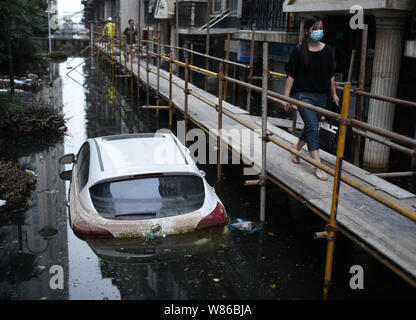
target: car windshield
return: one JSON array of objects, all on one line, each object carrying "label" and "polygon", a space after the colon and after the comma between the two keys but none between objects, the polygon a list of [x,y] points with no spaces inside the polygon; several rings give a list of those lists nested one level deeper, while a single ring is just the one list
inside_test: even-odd
[{"label": "car windshield", "polygon": [[142,177],[134,179],[115,181],[111,181],[98,184],[90,188],[90,193],[93,204],[99,214],[105,218],[114,219],[147,219],[171,216],[187,213],[200,209],[204,202],[205,196],[203,180],[200,177],[192,175],[159,175],[161,176]]}]

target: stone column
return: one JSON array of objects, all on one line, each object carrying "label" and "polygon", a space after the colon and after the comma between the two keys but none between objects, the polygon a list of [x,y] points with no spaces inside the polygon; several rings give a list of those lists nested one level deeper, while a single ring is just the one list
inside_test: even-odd
[{"label": "stone column", "polygon": [[[401,59],[403,52],[403,38],[406,19],[402,17],[376,17],[376,38],[373,67],[372,78],[371,93],[384,96],[396,97]],[[393,124],[395,107],[394,104],[372,99],[371,98],[368,113],[368,124],[389,130],[392,130]],[[378,169],[385,169],[388,165],[390,151],[389,147],[383,145],[370,140],[366,139],[365,144],[363,165],[367,168]]]}]

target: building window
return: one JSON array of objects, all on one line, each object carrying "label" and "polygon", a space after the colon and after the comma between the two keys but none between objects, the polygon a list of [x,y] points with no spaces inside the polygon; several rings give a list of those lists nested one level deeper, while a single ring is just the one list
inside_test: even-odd
[{"label": "building window", "polygon": [[228,9],[232,12],[237,12],[238,8],[238,4],[239,0],[213,0],[212,3],[212,13],[220,13]]},{"label": "building window", "polygon": [[221,12],[222,10],[222,5],[221,7],[222,1],[220,0],[213,0],[212,7],[212,12]]},{"label": "building window", "polygon": [[228,0],[229,4],[230,11],[235,12],[238,10],[238,0]]}]

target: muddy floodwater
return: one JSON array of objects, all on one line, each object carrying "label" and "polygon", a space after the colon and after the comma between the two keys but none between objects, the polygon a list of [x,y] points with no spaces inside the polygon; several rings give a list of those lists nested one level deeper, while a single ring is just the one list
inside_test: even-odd
[{"label": "muddy floodwater", "polygon": [[[18,138],[7,150],[1,150],[1,155],[36,173],[37,183],[30,200],[30,208],[24,211],[2,213],[0,217],[0,299],[268,299],[321,299],[322,295],[326,244],[323,240],[313,240],[313,233],[324,230],[325,222],[273,185],[268,186],[266,222],[262,230],[250,233],[225,227],[211,229],[205,232],[151,240],[81,240],[74,235],[68,223],[66,202],[69,183],[62,181],[59,177],[60,172],[71,167],[58,164],[58,158],[67,153],[76,153],[86,138],[123,133],[151,132],[169,127],[167,110],[139,110],[142,101],[137,101],[137,92],[130,93],[130,80],[126,78],[113,78],[109,63],[103,60],[87,61],[76,69],[71,69],[85,61],[79,57],[51,66],[52,86],[48,86],[49,76],[44,79],[45,84],[37,95],[40,101],[52,103],[63,112],[67,120],[68,133],[63,140],[27,141]],[[330,299],[416,298],[415,291],[410,285],[341,234],[337,240],[334,270],[334,282],[330,292]],[[208,182],[215,187],[232,222],[238,218],[258,222],[260,191],[258,187],[244,187],[243,164],[223,165],[223,182],[216,187],[216,165],[198,164],[198,168],[205,171]],[[350,268],[355,265],[362,266],[364,271],[364,289],[350,289]],[[180,114],[174,113],[174,133],[177,121],[183,120]]]}]

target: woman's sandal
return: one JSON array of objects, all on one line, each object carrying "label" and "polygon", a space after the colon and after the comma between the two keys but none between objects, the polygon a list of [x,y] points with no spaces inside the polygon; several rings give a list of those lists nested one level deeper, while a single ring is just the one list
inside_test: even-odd
[{"label": "woman's sandal", "polygon": [[328,179],[328,177],[325,172],[317,168],[316,168],[314,172],[316,177],[320,180],[325,181],[329,180]]},{"label": "woman's sandal", "polygon": [[292,162],[296,164],[300,163],[300,158],[298,156],[294,155],[292,155]]}]

